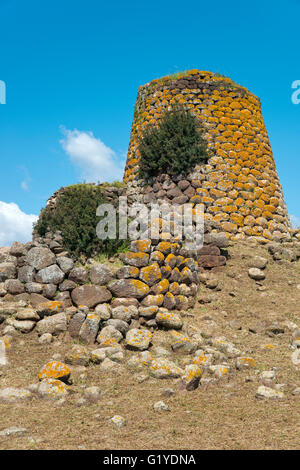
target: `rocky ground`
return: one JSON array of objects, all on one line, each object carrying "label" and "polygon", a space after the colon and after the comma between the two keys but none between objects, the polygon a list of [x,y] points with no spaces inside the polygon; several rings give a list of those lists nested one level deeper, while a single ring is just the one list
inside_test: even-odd
[{"label": "rocky ground", "polygon": [[70,331],[50,335],[36,329],[26,334],[10,330],[4,322],[0,327],[2,351],[0,370],[0,449],[295,449],[299,446],[300,370],[300,262],[287,260],[288,256],[278,256],[262,246],[255,246],[245,242],[238,242],[229,247],[230,258],[225,266],[200,274],[201,283],[195,308],[180,313],[184,328],[178,330],[181,317],[162,315],[160,329],[154,329],[152,338],[149,329],[122,331],[123,323],[114,324],[122,335],[115,342],[86,345],[70,336]]}]

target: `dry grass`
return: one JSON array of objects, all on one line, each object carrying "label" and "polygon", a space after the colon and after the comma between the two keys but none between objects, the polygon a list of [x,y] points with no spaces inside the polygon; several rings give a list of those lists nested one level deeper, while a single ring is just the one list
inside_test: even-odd
[{"label": "dry grass", "polygon": [[[271,318],[280,322],[290,320],[300,325],[299,299],[300,290],[295,287],[299,280],[299,264],[275,264],[270,258],[265,282],[266,291],[258,292],[256,283],[247,277],[247,263],[250,256],[256,254],[267,256],[265,248],[253,248],[240,243],[230,249],[232,257],[227,266],[216,274],[222,287],[213,303],[202,306],[198,305],[191,313],[195,316],[186,318],[189,323],[205,328],[209,322],[214,321],[215,334],[222,334],[235,343],[239,349],[255,358],[257,370],[267,370],[277,367],[277,382],[286,384],[284,399],[279,401],[259,401],[254,397],[259,384],[256,373],[247,371],[234,372],[228,379],[202,386],[192,392],[180,392],[176,381],[168,380],[161,381],[150,378],[139,385],[133,374],[127,370],[119,376],[100,373],[99,366],[92,366],[87,369],[86,381],[79,380],[80,370],[74,367],[72,394],[63,407],[56,407],[52,402],[37,400],[12,406],[0,404],[0,430],[14,425],[26,427],[29,432],[27,436],[0,440],[0,449],[76,449],[80,446],[91,449],[297,449],[299,445],[299,396],[292,396],[291,391],[299,385],[299,371],[291,364],[290,333],[287,329],[281,337],[269,338],[264,333],[251,334],[248,329],[259,321]],[[24,387],[37,381],[37,371],[55,353],[62,353],[62,359],[72,343],[67,337],[61,344],[43,345],[38,344],[36,334],[18,337],[9,353],[10,366],[0,377],[0,389],[7,386]],[[75,405],[84,384],[100,386],[103,392],[103,399],[97,404],[80,407]],[[127,425],[120,430],[113,427],[107,422],[115,413],[126,417]],[[152,404],[161,399],[169,405],[170,411],[161,413],[154,412]],[[167,386],[177,391],[172,398],[162,398],[161,390]],[[168,335],[162,331],[155,335],[155,344],[164,344]],[[234,330],[227,323],[233,319],[238,319],[243,330]],[[268,342],[276,347],[272,350],[261,349]],[[251,374],[253,381],[246,383],[245,378]],[[207,295],[208,291],[203,286],[201,293]],[[28,436],[32,436],[36,441],[29,441]]]}]

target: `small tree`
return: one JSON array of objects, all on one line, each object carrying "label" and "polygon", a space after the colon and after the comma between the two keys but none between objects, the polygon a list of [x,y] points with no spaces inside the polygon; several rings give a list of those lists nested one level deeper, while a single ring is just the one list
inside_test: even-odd
[{"label": "small tree", "polygon": [[209,156],[205,139],[203,137],[203,130],[196,118],[192,115],[180,105],[177,105],[166,113],[159,123],[158,127],[154,126],[149,126],[145,131],[139,143],[140,163],[140,177],[145,178],[158,175],[162,173],[167,173],[171,175],[185,174],[192,169],[197,164],[207,162]]},{"label": "small tree", "polygon": [[[129,245],[129,241],[117,238],[114,240],[107,239],[103,240],[98,239],[96,232],[96,227],[101,218],[96,216],[96,209],[100,204],[109,202],[113,204],[113,201],[108,201],[105,196],[101,187],[87,184],[78,184],[66,188],[57,198],[56,204],[54,209],[47,207],[42,210],[38,221],[34,228],[35,232],[42,236],[49,230],[53,231],[60,230],[62,234],[64,248],[70,252],[75,258],[79,258],[81,254],[89,257],[101,253],[110,256],[125,250]],[[117,208],[117,199],[114,204]]]}]

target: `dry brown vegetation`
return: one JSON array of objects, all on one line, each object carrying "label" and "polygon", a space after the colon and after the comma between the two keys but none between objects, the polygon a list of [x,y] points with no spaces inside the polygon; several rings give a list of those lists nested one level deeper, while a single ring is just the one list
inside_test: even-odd
[{"label": "dry brown vegetation", "polygon": [[[198,304],[185,320],[203,330],[212,329],[214,335],[221,334],[234,343],[240,350],[254,358],[257,371],[277,368],[277,383],[285,384],[283,400],[259,400],[254,396],[260,383],[256,371],[236,371],[227,378],[200,387],[193,392],[181,392],[175,380],[157,380],[150,378],[141,384],[137,382],[135,374],[126,369],[121,375],[99,373],[99,366],[91,366],[86,369],[86,379],[79,379],[82,369],[74,367],[72,393],[63,406],[57,407],[54,402],[35,399],[23,404],[12,405],[0,404],[0,430],[12,426],[20,426],[28,429],[28,434],[22,437],[0,438],[0,449],[77,449],[83,446],[87,449],[294,449],[299,447],[300,433],[299,424],[300,396],[294,396],[291,392],[300,385],[299,372],[291,361],[291,332],[286,327],[283,335],[270,338],[264,332],[250,333],[248,327],[255,327],[262,320],[271,319],[283,324],[288,320],[300,325],[300,289],[296,287],[300,282],[300,263],[275,263],[263,247],[252,248],[248,245],[241,243],[230,248],[231,257],[226,267],[215,274],[222,289],[214,293],[215,301],[202,306]],[[9,353],[10,367],[0,372],[0,388],[11,386],[24,387],[37,381],[37,374],[42,365],[50,360],[54,353],[61,353],[61,358],[74,342],[66,337],[49,345],[40,345],[34,332],[29,335],[21,335],[15,340]],[[254,253],[269,258],[269,263],[266,270],[265,291],[259,291],[256,283],[247,276],[247,262]],[[76,401],[84,385],[99,385],[103,393],[102,400],[96,404],[77,407]],[[115,413],[126,417],[127,425],[119,430],[107,422]],[[170,411],[158,413],[153,410],[153,404],[161,399],[168,404]],[[169,333],[161,332],[154,334],[154,343],[165,345]],[[177,392],[170,398],[162,397],[162,388],[172,387]],[[229,321],[237,319],[243,329],[231,328]],[[213,293],[202,286],[199,296]],[[267,342],[275,348],[271,350],[262,348]],[[251,376],[253,381],[246,381],[246,376]]]}]

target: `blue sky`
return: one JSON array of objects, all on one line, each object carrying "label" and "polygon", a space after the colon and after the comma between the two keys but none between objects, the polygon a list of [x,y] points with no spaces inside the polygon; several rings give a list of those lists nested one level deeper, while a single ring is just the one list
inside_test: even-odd
[{"label": "blue sky", "polygon": [[[290,215],[300,219],[299,190],[300,160],[300,106],[292,103],[292,83],[300,78],[299,44],[300,0],[243,2],[235,0],[230,2],[214,0],[214,2],[165,0],[146,2],[138,1],[54,0],[48,1],[26,0],[0,0],[0,79],[7,84],[6,105],[0,105],[0,148],[1,168],[0,201],[0,245],[10,242],[12,237],[28,236],[28,227],[48,198],[59,187],[90,179],[95,174],[106,180],[120,179],[127,150],[135,102],[138,86],[151,80],[174,72],[195,68],[223,73],[261,97],[264,116]],[[16,228],[12,227],[16,219],[20,225]]]}]

